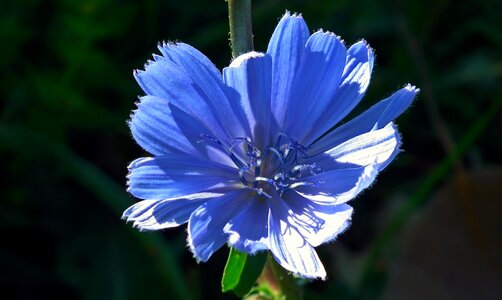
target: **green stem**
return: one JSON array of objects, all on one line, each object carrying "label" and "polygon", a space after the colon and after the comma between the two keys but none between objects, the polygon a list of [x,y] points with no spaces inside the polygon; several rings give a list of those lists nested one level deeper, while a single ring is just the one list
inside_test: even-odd
[{"label": "green stem", "polygon": [[254,50],[253,41],[251,13],[251,0],[227,0],[228,4],[230,32],[230,45],[232,52],[232,57],[235,58],[240,55]]},{"label": "green stem", "polygon": [[[257,290],[264,292],[269,296],[262,299],[268,299],[281,300],[285,299],[290,300],[298,300],[302,299],[302,291],[299,285],[295,281],[292,275],[278,264],[269,252],[263,272],[257,281],[258,285]],[[260,297],[255,299],[261,299]]]}]

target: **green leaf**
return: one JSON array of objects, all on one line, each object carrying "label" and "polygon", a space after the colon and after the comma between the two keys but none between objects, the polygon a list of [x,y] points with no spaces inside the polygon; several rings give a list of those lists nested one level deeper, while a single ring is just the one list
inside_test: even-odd
[{"label": "green leaf", "polygon": [[224,270],[222,281],[222,291],[224,292],[233,291],[237,296],[242,297],[249,293],[263,269],[266,259],[266,252],[262,252],[252,256],[232,248],[231,247],[227,263]]}]

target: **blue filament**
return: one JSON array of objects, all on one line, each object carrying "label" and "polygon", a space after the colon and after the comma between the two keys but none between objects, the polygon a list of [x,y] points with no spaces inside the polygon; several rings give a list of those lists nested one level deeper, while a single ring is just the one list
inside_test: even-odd
[{"label": "blue filament", "polygon": [[[250,137],[241,137],[235,138],[228,149],[217,139],[206,134],[201,134],[201,139],[197,142],[213,142],[217,144],[224,150],[239,169],[239,179],[244,185],[249,187],[256,191],[258,195],[268,198],[273,198],[265,190],[271,188],[277,192],[281,197],[285,191],[301,186],[310,185],[317,185],[317,183],[301,181],[301,178],[305,175],[316,175],[323,171],[315,164],[300,164],[299,160],[309,158],[306,152],[307,148],[285,134],[281,133],[278,137],[275,146],[268,146],[263,153],[256,147]],[[271,174],[262,174],[262,167],[263,163],[277,165],[272,170],[264,171]]]}]

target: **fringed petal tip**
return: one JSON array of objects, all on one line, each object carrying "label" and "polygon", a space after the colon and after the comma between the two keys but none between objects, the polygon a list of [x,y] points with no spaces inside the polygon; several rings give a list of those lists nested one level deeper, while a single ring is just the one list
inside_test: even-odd
[{"label": "fringed petal tip", "polygon": [[197,247],[194,242],[194,238],[192,230],[192,225],[194,221],[193,220],[197,214],[197,210],[191,213],[188,221],[187,232],[187,240],[186,238],[188,248],[192,254],[193,258],[195,259],[197,263],[205,262],[209,259],[211,255],[209,255],[205,257],[197,250],[201,249]]},{"label": "fringed petal tip", "polygon": [[326,281],[327,279],[327,275],[325,272],[317,274],[309,274],[297,273],[290,271],[286,269],[288,272],[289,273],[295,277],[296,277],[308,280],[319,280]]},{"label": "fringed petal tip", "polygon": [[194,50],[196,49],[187,44],[177,40],[173,41],[163,41],[158,43],[157,47],[160,52],[161,52],[163,58],[168,58],[170,57],[169,53],[172,51],[177,51],[176,48],[183,51],[183,47],[186,51],[186,49]]},{"label": "fringed petal tip", "polygon": [[320,28],[312,34],[311,38],[316,35],[320,34],[326,36],[326,37],[335,38],[344,46],[345,46],[345,42],[342,38],[342,37],[333,32],[325,30],[324,30],[321,28]]},{"label": "fringed petal tip", "polygon": [[355,44],[360,43],[361,43],[365,46],[369,48],[369,44],[364,38],[360,40]]},{"label": "fringed petal tip", "polygon": [[127,209],[126,211],[124,211],[121,217],[121,220],[125,220],[127,222],[125,223],[129,222],[128,218],[130,213],[129,214]]},{"label": "fringed petal tip", "polygon": [[[272,250],[272,254],[275,261],[290,274],[296,277],[299,277],[304,279],[315,280],[320,279],[325,281],[327,276],[325,269],[317,254],[314,254],[316,259],[315,263],[318,265],[311,269],[312,265],[308,270],[304,267],[306,266],[301,266],[303,262],[299,261],[297,262],[301,265],[297,266],[293,265],[286,261],[280,259],[275,255]],[[306,253],[304,253],[305,257],[303,258],[308,258],[309,255]],[[311,250],[315,252],[314,248]],[[309,263],[313,263],[310,260]],[[300,260],[300,257],[297,258]],[[302,268],[303,270],[299,269]]]},{"label": "fringed petal tip", "polygon": [[156,231],[162,228],[158,228],[152,227],[154,228],[147,227],[141,222],[135,221],[132,226],[132,227],[136,229],[140,232],[151,232]]},{"label": "fringed petal tip", "polygon": [[126,209],[123,213],[121,218],[127,222],[136,221],[150,209],[158,203],[158,201],[154,200],[143,200],[132,205]]},{"label": "fringed petal tip", "polygon": [[[299,277],[304,279],[315,280],[320,279],[325,281],[327,277],[326,271],[323,265],[314,249],[312,248],[315,257],[314,261],[310,261],[307,263],[313,263],[317,265],[313,268],[305,269],[304,266],[300,267],[301,263],[299,260],[298,262],[300,265],[298,267],[290,264],[285,261],[281,261],[272,253],[276,262],[284,268],[288,272],[294,276]],[[308,262],[309,253],[307,253],[303,253]],[[304,270],[300,270],[301,267]]]},{"label": "fringed petal tip", "polygon": [[141,75],[144,71],[145,70],[138,69],[134,69],[133,72],[133,77],[137,80],[139,80]]},{"label": "fringed petal tip", "polygon": [[411,83],[409,83],[405,85],[404,88],[405,89],[411,92],[415,93],[415,95],[421,92],[421,90],[415,86],[410,84]]},{"label": "fringed petal tip", "polygon": [[160,200],[144,200],[134,204],[124,211],[122,218],[128,222],[133,222],[132,226],[139,229],[141,231],[151,231],[177,227],[186,223],[194,210],[207,201],[215,194],[207,193],[199,193],[176,198],[171,198]]},{"label": "fringed petal tip", "polygon": [[[157,63],[162,62],[166,60],[168,60],[163,53],[161,55],[153,53],[152,55],[152,59],[148,59],[146,63],[143,65],[143,69],[137,69],[133,70],[133,76],[137,79],[145,72],[149,70],[151,67]],[[173,44],[168,44],[170,45],[165,47],[168,47],[172,45]],[[162,47],[158,49],[162,51]]]},{"label": "fringed petal tip", "polygon": [[136,96],[138,97],[137,101],[133,102],[136,107],[136,109],[131,110],[130,114],[129,115],[129,120],[126,120],[126,122],[130,130],[132,129],[133,124],[133,120],[135,117],[140,107],[140,106],[142,99],[146,96]]},{"label": "fringed petal tip", "polygon": [[351,47],[355,47],[357,46],[366,48],[368,56],[368,58],[372,58],[370,57],[374,56],[374,50],[370,45],[365,39],[362,39],[352,45]]},{"label": "fringed petal tip", "polygon": [[336,234],[332,236],[332,238],[325,240],[324,243],[332,243],[336,241],[338,237],[342,234],[351,226],[352,222],[352,210],[351,210],[349,218],[338,228]]},{"label": "fringed petal tip", "polygon": [[317,271],[313,273],[306,273],[300,272],[296,270],[289,270],[288,266],[280,265],[285,269],[291,274],[296,277],[299,277],[304,279],[313,280],[317,280],[319,279],[323,281],[326,281],[327,277],[326,271],[325,271],[324,267],[321,268]]},{"label": "fringed petal tip", "polygon": [[287,19],[290,18],[303,19],[303,17],[301,13],[293,12],[292,14],[290,11],[286,10],[284,14],[280,19],[281,20]]},{"label": "fringed petal tip", "polygon": [[168,48],[176,46],[179,44],[184,44],[178,41],[167,41],[163,40],[157,44],[157,48],[162,52],[162,51],[164,48]]},{"label": "fringed petal tip", "polygon": [[191,237],[189,226],[187,226],[187,240],[186,238],[187,243],[187,247],[190,251],[191,252],[193,257],[196,261],[197,263],[206,262],[209,258],[208,259],[204,259],[199,256],[197,252],[196,248]]},{"label": "fringed petal tip", "polygon": [[229,68],[238,68],[246,61],[250,59],[260,58],[266,56],[266,54],[261,52],[252,51],[247,53],[242,54],[234,59],[228,67]]},{"label": "fringed petal tip", "polygon": [[138,96],[138,100],[134,102],[134,104],[136,107],[136,109],[131,110],[131,112],[129,115],[129,120],[126,120],[126,122],[129,128],[131,129],[131,127],[133,124],[133,120],[137,113],[138,112],[141,101],[141,99],[145,96]]},{"label": "fringed petal tip", "polygon": [[144,64],[143,69],[137,69],[133,70],[133,76],[138,80],[141,75],[145,72],[152,66],[159,62],[161,63],[165,61],[171,61],[168,54],[173,48],[178,47],[184,47],[186,46],[191,48],[192,47],[182,42],[176,41],[162,41],[157,44],[157,48],[162,53],[158,54],[154,53],[152,55],[152,59],[148,59],[146,63]]},{"label": "fringed petal tip", "polygon": [[145,64],[144,63],[143,70],[139,69],[140,70],[135,70],[137,71],[137,75],[141,75],[144,72],[148,71],[149,69],[150,68],[157,63],[159,62],[155,60],[155,55],[152,55],[153,60],[149,58]]},{"label": "fringed petal tip", "polygon": [[133,110],[130,115],[128,120],[125,121],[126,124],[130,129],[132,125],[132,119],[136,110]]},{"label": "fringed petal tip", "polygon": [[[141,163],[145,163],[156,159],[153,157],[140,157],[142,158],[138,158],[130,162],[127,168],[130,172],[133,168],[139,167],[137,166]],[[129,178],[128,176],[131,174],[129,174],[128,173],[127,178]]]}]

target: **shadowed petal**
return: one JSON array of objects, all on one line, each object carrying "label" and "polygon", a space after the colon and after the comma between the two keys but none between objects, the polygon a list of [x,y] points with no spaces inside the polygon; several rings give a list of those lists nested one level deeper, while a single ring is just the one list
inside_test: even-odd
[{"label": "shadowed petal", "polygon": [[286,204],[290,210],[290,222],[294,223],[299,232],[311,246],[316,247],[326,242],[332,241],[339,234],[349,226],[353,208],[345,204],[336,205],[313,202],[308,198],[305,198],[293,191],[288,193],[284,198]]},{"label": "shadowed petal", "polygon": [[271,201],[272,207],[270,212],[268,225],[270,249],[275,259],[282,267],[296,275],[306,278],[320,278],[324,279],[326,276],[326,272],[315,250],[312,245],[308,243],[295,226],[288,209],[281,199],[271,199],[276,201]]},{"label": "shadowed petal", "polygon": [[[194,82],[198,78],[193,78],[171,60],[161,56],[155,56],[156,60],[146,65],[144,71],[136,71],[134,75],[137,81],[146,94],[165,99],[166,101],[175,105],[180,109],[191,116],[209,129],[216,139],[225,141],[233,137],[225,126],[227,124],[224,120],[220,118],[220,114],[207,94],[221,94],[220,87],[208,84],[201,88],[198,82]],[[194,69],[198,66],[195,62]]]},{"label": "shadowed petal", "polygon": [[259,147],[265,146],[268,141],[270,126],[270,122],[272,118],[270,106],[271,78],[271,59],[269,55],[255,52],[249,52],[238,57],[223,71],[225,83],[238,92],[236,99],[232,99],[232,105],[237,105],[243,109],[247,121],[255,139],[254,143]]},{"label": "shadowed petal", "polygon": [[197,142],[201,134],[210,134],[209,130],[198,121],[172,104],[161,98],[153,96],[144,96],[138,104],[138,109],[134,111],[129,124],[132,134],[137,143],[150,153],[154,155],[161,155],[171,153],[184,153],[199,157],[204,151],[205,145]]},{"label": "shadowed petal", "polygon": [[350,226],[350,222],[353,210],[351,206],[344,204],[339,205],[332,205],[320,207],[316,208],[316,215],[321,218],[325,221],[324,226],[319,230],[312,236],[308,236],[307,239],[312,246],[316,247],[322,244],[335,240],[339,234],[340,234],[344,231]]},{"label": "shadowed petal", "polygon": [[263,199],[256,199],[252,198],[249,206],[248,206],[230,220],[224,228],[224,230],[229,236],[229,244],[231,245],[240,251],[252,254],[258,251],[268,249],[268,233],[267,226],[269,211],[270,210],[268,201]]},{"label": "shadowed petal", "polygon": [[400,144],[400,137],[393,123],[390,123],[383,128],[365,133],[357,136],[327,151],[322,155],[323,161],[319,161],[320,168],[326,168],[331,160],[336,163],[350,164],[352,165],[367,166],[373,164],[379,165],[388,163],[388,160],[393,159]]},{"label": "shadowed petal", "polygon": [[223,83],[221,74],[207,57],[191,46],[183,43],[164,43],[163,45],[159,45],[159,49],[165,57],[173,62],[185,72],[193,81],[206,97],[205,97],[215,116],[224,128],[229,131],[229,135],[233,137],[239,137],[248,134],[244,130],[240,122],[234,113],[225,93],[226,87]]},{"label": "shadowed petal", "polygon": [[138,228],[142,231],[149,230],[155,230],[176,227],[187,222],[193,211],[206,202],[213,198],[221,196],[221,194],[213,193],[200,193],[178,198],[174,198],[163,200],[146,200],[138,202],[127,209],[123,214],[122,218],[129,222],[134,222],[133,226]]},{"label": "shadowed petal", "polygon": [[[196,70],[201,71],[203,70],[203,75],[210,77],[214,84],[217,85],[222,86],[221,74],[214,64],[202,53],[190,45],[183,43],[163,43],[157,47],[165,57],[169,59],[182,68],[189,74],[198,75],[194,73]],[[203,79],[204,81],[209,79]]]},{"label": "shadowed petal", "polygon": [[393,94],[393,95],[377,103],[360,115],[348,122],[338,127],[319,140],[309,147],[309,154],[313,155],[324,152],[354,137],[375,129],[380,129],[386,126],[390,122],[400,116],[411,104],[419,90],[408,84],[407,86]]},{"label": "shadowed petal", "polygon": [[175,197],[178,197],[200,192],[212,188],[223,187],[238,184],[235,180],[238,178],[238,170],[216,162],[183,154],[168,154],[168,155],[151,158],[141,158],[134,161],[129,165],[128,186],[128,191],[137,198],[158,200]]},{"label": "shadowed petal", "polygon": [[302,56],[305,50],[305,44],[309,36],[309,31],[307,26],[301,15],[291,15],[287,11],[277,26],[270,40],[268,47],[267,52],[272,58],[272,107],[273,113],[278,124],[282,125],[284,122],[285,114],[294,79],[300,66]]},{"label": "shadowed petal", "polygon": [[250,198],[252,195],[249,190],[242,189],[228,192],[221,196],[205,203],[191,214],[188,226],[188,241],[190,249],[196,258],[201,261],[207,261],[214,252],[227,242],[228,238],[227,234],[223,230],[225,224],[234,216],[247,207],[250,203]]},{"label": "shadowed petal", "polygon": [[314,176],[303,178],[304,181],[314,183],[313,185],[304,185],[296,188],[297,192],[304,197],[314,202],[322,204],[340,204],[351,200],[357,196],[360,192],[370,186],[375,179],[378,173],[378,168],[376,164],[372,164],[362,167],[356,167],[341,169],[330,170]]},{"label": "shadowed petal", "polygon": [[312,130],[318,130],[312,127],[313,123],[323,114],[328,106],[332,104],[330,100],[337,89],[340,82],[342,73],[344,69],[346,60],[346,49],[339,37],[332,33],[326,32],[318,31],[309,38],[306,44],[300,67],[294,81],[287,109],[287,117],[284,121],[283,129],[286,133],[300,141],[300,143],[305,144],[299,139]]},{"label": "shadowed petal", "polygon": [[347,51],[347,57],[340,85],[330,100],[328,105],[320,116],[315,121],[314,125],[311,127],[316,129],[302,138],[305,145],[310,144],[334,126],[340,121],[360,102],[366,91],[370,81],[374,60],[374,56],[373,52],[369,46],[365,41],[361,41],[351,46]]}]

